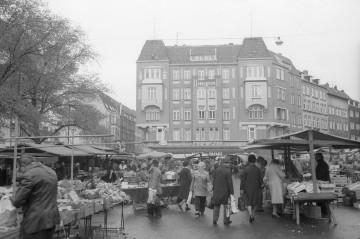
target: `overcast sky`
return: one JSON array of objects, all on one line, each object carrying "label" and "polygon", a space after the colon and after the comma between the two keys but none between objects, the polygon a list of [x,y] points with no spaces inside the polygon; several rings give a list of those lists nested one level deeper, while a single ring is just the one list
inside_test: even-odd
[{"label": "overcast sky", "polygon": [[[131,0],[127,1],[115,0],[46,0],[53,12],[71,20],[73,24],[81,27],[87,34],[94,49],[99,55],[99,66],[96,70],[102,79],[112,90],[111,96],[132,109],[136,108],[136,61],[144,44],[147,39],[164,39],[165,45],[176,45],[177,33],[179,39],[178,44],[183,45],[228,44],[228,43],[241,44],[244,37],[257,36],[263,37],[269,49],[290,58],[298,70],[308,70],[310,75],[320,78],[322,84],[327,82],[331,85],[337,85],[338,89],[344,89],[347,94],[354,99],[360,101],[360,0],[266,0],[262,1],[228,0]],[[275,42],[278,35],[285,43],[281,46],[276,46]]]}]

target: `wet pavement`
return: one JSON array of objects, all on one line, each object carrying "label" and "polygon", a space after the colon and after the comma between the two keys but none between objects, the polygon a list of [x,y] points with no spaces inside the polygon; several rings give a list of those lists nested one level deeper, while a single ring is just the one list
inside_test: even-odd
[{"label": "wet pavement", "polygon": [[[133,210],[131,205],[124,205],[125,233],[127,238],[146,239],[166,238],[173,239],[190,239],[195,238],[199,239],[238,238],[254,239],[261,238],[271,239],[294,238],[320,239],[324,238],[339,239],[360,239],[360,210],[347,206],[340,205],[334,205],[334,209],[339,222],[337,226],[324,219],[312,219],[301,216],[301,225],[296,225],[296,222],[292,220],[292,215],[286,215],[278,220],[271,217],[271,207],[265,208],[265,212],[259,212],[255,214],[255,223],[249,224],[248,212],[241,212],[231,216],[232,224],[229,226],[223,225],[221,213],[217,226],[212,224],[212,210],[206,209],[204,216],[199,217],[194,215],[195,211],[193,205],[190,206],[192,210],[188,212],[181,212],[177,209],[176,204],[170,205],[168,209],[162,209],[163,218],[149,218],[145,217],[146,209],[141,209]],[[109,211],[108,218],[108,226],[113,228],[120,227],[121,211],[121,206],[116,206],[113,210]],[[93,225],[103,224],[103,215],[100,214],[93,217]],[[235,196],[239,196],[239,179],[234,179]]]}]

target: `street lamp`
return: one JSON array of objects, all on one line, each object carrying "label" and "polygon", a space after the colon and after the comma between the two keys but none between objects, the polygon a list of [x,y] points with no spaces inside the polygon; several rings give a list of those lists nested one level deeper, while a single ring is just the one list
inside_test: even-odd
[{"label": "street lamp", "polygon": [[275,43],[276,43],[277,46],[281,46],[283,43],[283,41],[279,38],[281,37],[278,37]]}]

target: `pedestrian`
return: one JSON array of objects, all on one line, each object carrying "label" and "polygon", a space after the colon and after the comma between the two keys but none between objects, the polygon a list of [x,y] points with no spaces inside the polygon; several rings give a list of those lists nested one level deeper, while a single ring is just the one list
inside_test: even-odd
[{"label": "pedestrian", "polygon": [[244,196],[245,203],[247,206],[249,214],[249,222],[251,223],[255,220],[254,217],[254,213],[259,201],[258,196],[259,198],[259,192],[261,188],[262,183],[261,170],[256,166],[255,165],[256,160],[256,156],[252,154],[251,153],[248,157],[248,165],[242,172],[240,176],[241,177],[240,194]]},{"label": "pedestrian", "polygon": [[53,235],[55,228],[60,222],[60,217],[57,204],[58,182],[56,174],[53,170],[36,161],[33,156],[25,154],[20,157],[19,163],[23,174],[20,180],[19,186],[12,200],[13,205],[16,207],[22,207],[24,218],[22,222],[23,234],[23,239],[51,239]]},{"label": "pedestrian", "polygon": [[11,165],[7,165],[6,170],[7,179],[6,180],[6,185],[11,185],[12,182],[13,172]]},{"label": "pedestrian", "polygon": [[317,163],[316,168],[316,179],[318,180],[327,181],[325,182],[330,182],[330,175],[329,168],[328,164],[324,161],[324,157],[322,153],[316,153],[315,155],[315,159]]},{"label": "pedestrian", "polygon": [[205,210],[206,197],[211,189],[210,184],[210,179],[209,174],[205,169],[206,166],[204,162],[199,162],[198,165],[198,170],[195,171],[191,183],[190,189],[193,193],[194,197],[194,201],[196,213],[194,214],[197,216],[203,215]]},{"label": "pedestrian", "polygon": [[159,161],[155,159],[153,160],[152,161],[152,165],[149,171],[150,175],[149,176],[149,188],[153,190],[156,190],[156,199],[154,204],[152,205],[148,205],[148,210],[146,215],[144,216],[152,216],[154,215],[158,217],[162,217],[160,202],[160,200],[162,192],[161,183],[160,185],[161,179],[161,172],[159,168]]},{"label": "pedestrian", "polygon": [[5,163],[2,159],[0,162],[0,186],[5,186],[7,181],[7,174],[6,170]]},{"label": "pedestrian", "polygon": [[127,168],[126,163],[125,165],[124,161],[121,161],[121,164],[119,166],[119,170],[121,171],[125,171]]},{"label": "pedestrian", "polygon": [[137,183],[144,182],[148,182],[148,176],[146,170],[147,166],[146,163],[142,163],[144,164],[141,164],[140,169],[136,174],[136,179]]},{"label": "pedestrian", "polygon": [[263,157],[259,156],[258,157],[255,164],[261,171],[261,175],[262,183],[261,187],[259,191],[259,199],[256,211],[258,212],[262,212],[264,211],[263,206],[263,200],[264,186],[263,179],[265,175],[266,165],[267,167],[267,162]]},{"label": "pedestrian", "polygon": [[284,172],[280,169],[280,161],[277,159],[273,159],[269,166],[267,168],[265,173],[264,182],[268,184],[270,189],[271,201],[273,205],[273,211],[272,216],[276,218],[280,218],[280,214],[278,212],[278,206],[283,204],[284,203],[283,194],[283,185],[282,181],[285,177],[285,176]]},{"label": "pedestrian", "polygon": [[301,174],[303,173],[303,167],[302,162],[300,158],[300,152],[296,152],[295,156],[293,160],[293,163],[296,168],[298,173]]},{"label": "pedestrian", "polygon": [[191,210],[186,202],[189,195],[190,188],[192,180],[192,176],[189,167],[189,160],[185,159],[183,162],[183,167],[179,174],[179,183],[180,187],[179,191],[178,200],[181,202],[177,205],[180,210],[183,211],[182,206],[184,203],[186,204],[185,209],[187,211]]},{"label": "pedestrian", "polygon": [[226,205],[228,205],[230,196],[234,194],[232,178],[230,167],[231,167],[231,160],[226,156],[223,160],[222,165],[217,168],[214,172],[213,187],[213,198],[214,202],[213,217],[213,224],[216,225],[219,217],[221,204],[223,205],[224,211],[224,224],[227,225],[231,224],[230,215],[226,215]]}]

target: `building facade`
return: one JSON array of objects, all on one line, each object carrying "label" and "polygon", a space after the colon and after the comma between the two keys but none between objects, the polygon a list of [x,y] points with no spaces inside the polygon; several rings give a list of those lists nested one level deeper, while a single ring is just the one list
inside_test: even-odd
[{"label": "building facade", "polygon": [[304,129],[309,129],[311,128],[325,133],[329,133],[328,128],[328,122],[327,97],[328,99],[327,92],[327,88],[324,86],[319,84],[319,79],[314,79],[312,76],[308,75],[308,71],[301,72],[302,86],[302,92],[303,126]]},{"label": "building facade", "polygon": [[337,89],[337,86],[331,87],[327,84],[324,85],[327,89],[328,97],[327,103],[328,101],[328,124],[329,134],[346,138],[349,138],[349,119],[348,115],[349,111],[348,100],[349,102],[350,98],[342,89],[341,91]]},{"label": "building facade", "polygon": [[137,61],[137,127],[143,130],[146,141],[153,141],[239,141],[245,142],[256,139],[266,138],[300,130],[302,129],[301,82],[299,73],[289,59],[281,55],[268,50],[262,38],[245,38],[242,45],[180,46],[167,46],[160,40],[147,40]]},{"label": "building facade", "polygon": [[349,113],[349,133],[350,139],[356,140],[360,141],[360,102],[354,100],[350,100],[348,101]]}]

